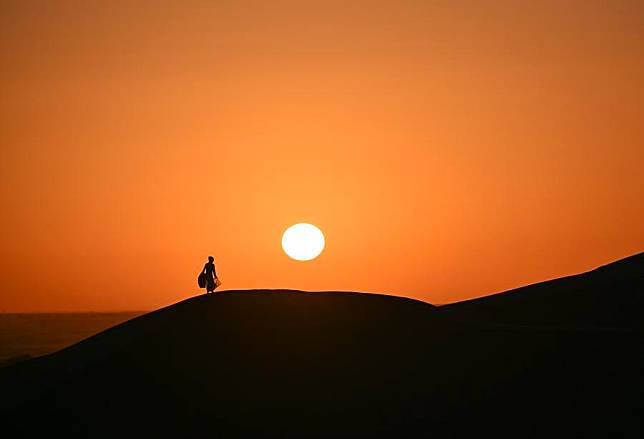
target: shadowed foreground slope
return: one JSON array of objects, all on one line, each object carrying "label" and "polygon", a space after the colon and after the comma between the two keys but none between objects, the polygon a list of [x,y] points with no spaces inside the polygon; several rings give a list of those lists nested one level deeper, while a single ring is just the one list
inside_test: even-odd
[{"label": "shadowed foreground slope", "polygon": [[[196,297],[129,321],[58,353],[0,370],[5,420],[14,435],[122,436],[229,437],[357,437],[362,436],[467,437],[640,437],[642,333],[629,317],[641,312],[641,296],[644,291],[642,255],[601,268],[611,273],[609,285],[592,279],[593,272],[570,278],[565,282],[580,283],[580,289],[547,294],[550,283],[541,284],[541,319],[522,321],[521,299],[511,299],[500,311],[469,303],[440,308],[404,298],[354,293],[309,293],[289,291],[239,291]],[[556,305],[598,294],[614,299],[613,309],[638,306],[623,313],[625,322],[577,315],[565,325]],[[550,308],[556,317],[549,327],[547,315]],[[517,319],[507,319],[515,305]],[[599,314],[602,308],[585,307]],[[520,289],[505,296],[524,294]]]}]

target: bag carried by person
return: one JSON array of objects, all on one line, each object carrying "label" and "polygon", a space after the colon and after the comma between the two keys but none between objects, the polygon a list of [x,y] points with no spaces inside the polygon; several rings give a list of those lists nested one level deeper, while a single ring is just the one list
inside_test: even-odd
[{"label": "bag carried by person", "polygon": [[199,274],[198,279],[198,284],[199,288],[206,288],[207,278],[206,274],[203,271]]}]

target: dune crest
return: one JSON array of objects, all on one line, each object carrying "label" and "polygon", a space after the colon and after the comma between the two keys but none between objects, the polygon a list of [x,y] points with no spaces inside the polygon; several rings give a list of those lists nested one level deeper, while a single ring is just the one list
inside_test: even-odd
[{"label": "dune crest", "polygon": [[[5,390],[1,409],[12,437],[29,437],[46,434],[73,437],[110,437],[123,434],[170,437],[423,437],[517,436],[636,437],[641,426],[637,408],[641,408],[641,360],[642,330],[634,318],[642,312],[644,255],[640,254],[587,273],[533,285],[484,298],[441,307],[401,297],[343,292],[312,293],[283,290],[233,291],[192,298],[129,321],[54,354],[0,369],[0,383]],[[36,412],[39,422],[31,422]]]}]

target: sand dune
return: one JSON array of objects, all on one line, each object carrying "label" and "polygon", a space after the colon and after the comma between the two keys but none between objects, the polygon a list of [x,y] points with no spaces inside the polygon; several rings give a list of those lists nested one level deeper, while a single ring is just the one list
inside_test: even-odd
[{"label": "sand dune", "polygon": [[642,296],[644,292],[644,254],[640,254],[584,274],[538,284],[481,299],[440,307],[400,297],[342,292],[311,293],[279,290],[232,291],[196,297],[128,321],[57,353],[0,369],[3,423],[12,436],[65,435],[75,437],[141,436],[208,437],[539,437],[637,437],[641,436]]}]

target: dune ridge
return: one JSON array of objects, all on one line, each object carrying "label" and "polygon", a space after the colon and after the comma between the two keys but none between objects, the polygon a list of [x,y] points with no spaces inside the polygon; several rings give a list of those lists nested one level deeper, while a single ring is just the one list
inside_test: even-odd
[{"label": "dune ridge", "polygon": [[642,382],[642,329],[640,319],[644,289],[644,253],[587,272],[478,299],[439,307],[411,299],[392,296],[342,292],[303,292],[288,290],[245,290],[198,296],[125,322],[56,353],[0,369],[4,423],[14,437],[54,434],[72,437],[150,436],[175,437],[395,437],[637,437],[641,434]]}]

